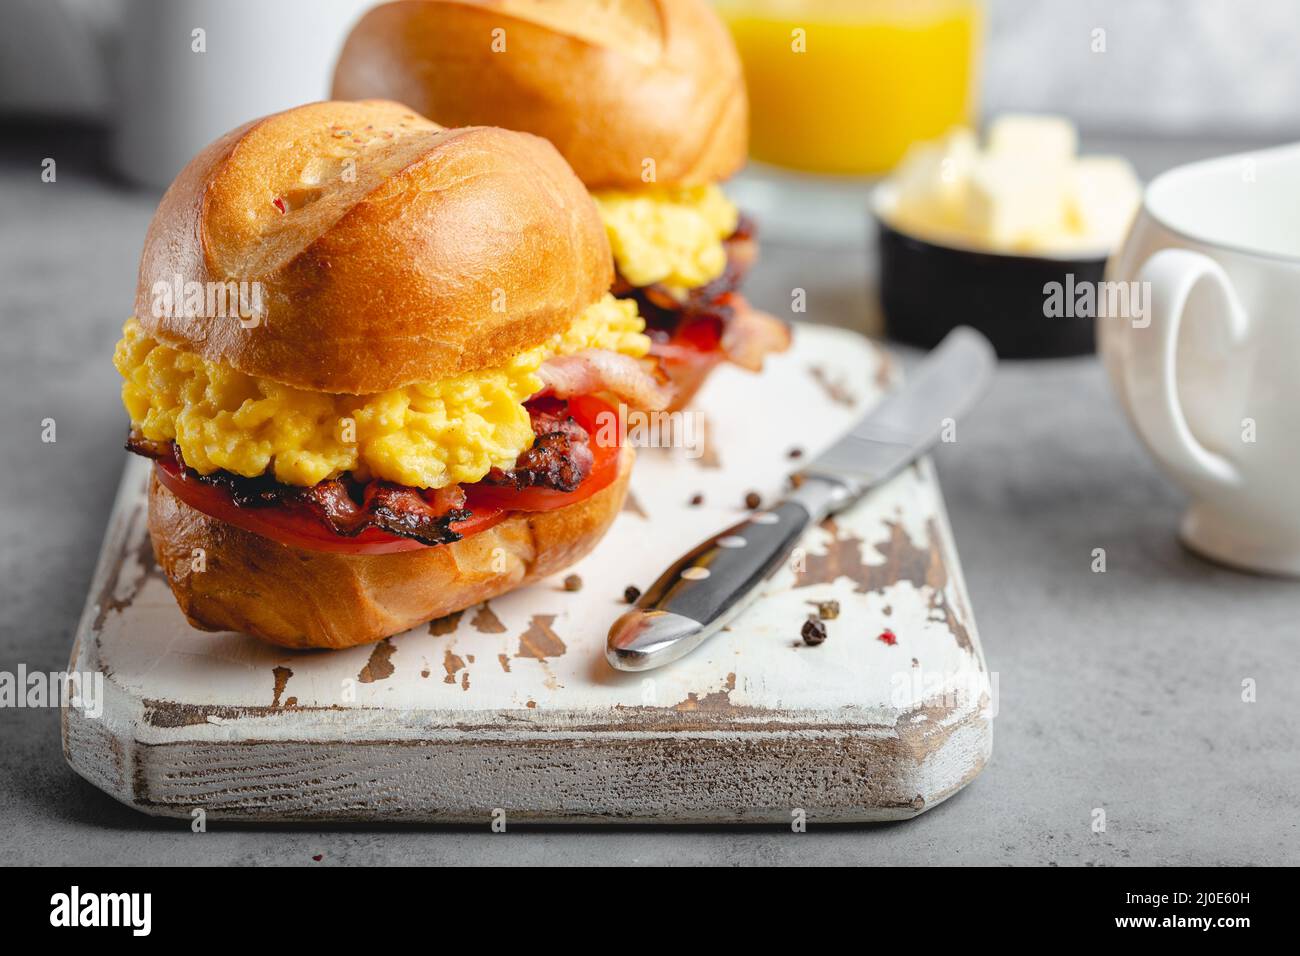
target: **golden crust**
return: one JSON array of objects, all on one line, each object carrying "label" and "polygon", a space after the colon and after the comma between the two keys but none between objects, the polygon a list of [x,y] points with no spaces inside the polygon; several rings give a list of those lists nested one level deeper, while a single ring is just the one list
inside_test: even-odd
[{"label": "golden crust", "polygon": [[740,61],[729,34],[706,0],[617,0],[598,6],[576,0],[405,0],[378,6],[364,16],[347,39],[336,68],[333,95],[341,99],[380,96],[401,101],[434,120],[452,126],[482,123],[537,133],[554,143],[589,189],[635,189],[645,186],[644,160],[653,159],[659,185],[700,185],[727,178],[743,164],[747,150],[748,104]]},{"label": "golden crust", "polygon": [[[223,136],[196,155],[168,189],[147,232],[134,311],[147,332],[164,343],[234,367],[242,372],[313,390],[362,395],[496,365],[560,331],[610,287],[613,265],[598,210],[553,146],[532,135],[491,128],[441,129],[396,102],[318,102],[254,121]],[[253,328],[235,318],[155,315],[155,284],[173,285],[178,275],[183,283],[260,282],[264,310]]]},{"label": "golden crust", "polygon": [[[189,507],[151,477],[148,519],[155,555],[186,618],[198,629],[246,632],[278,645],[295,648],[340,648],[370,643],[488,599],[565,568],[587,554],[606,532],[625,500],[634,452],[625,446],[614,483],[584,500],[556,511],[513,515],[494,527],[451,544],[398,554],[355,555],[308,551],[289,547],[210,517]],[[193,571],[194,548],[203,548],[206,567],[201,573]]]}]

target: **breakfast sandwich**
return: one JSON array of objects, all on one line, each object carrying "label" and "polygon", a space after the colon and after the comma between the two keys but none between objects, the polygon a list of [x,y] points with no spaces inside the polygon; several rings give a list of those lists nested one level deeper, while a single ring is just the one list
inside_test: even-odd
[{"label": "breakfast sandwich", "polygon": [[716,364],[726,359],[756,372],[767,354],[789,346],[789,328],[749,306],[738,290],[757,253],[753,225],[729,200],[718,185],[742,166],[747,150],[748,106],[740,61],[727,30],[705,0],[409,0],[377,6],[362,18],[345,43],[334,77],[334,96],[343,99],[377,96],[398,100],[441,123],[453,126],[482,123],[536,133],[552,141],[591,191],[608,234],[616,265],[614,295],[637,302],[657,355],[676,388],[672,407],[684,406]]},{"label": "breakfast sandwich", "polygon": [[591,197],[552,145],[534,135],[486,127],[443,129],[396,102],[319,102],[253,121],[221,137],[195,157],[166,192],[146,235],[135,308],[114,353],[130,424],[129,449],[153,459],[148,518],[155,554],[185,615],[200,629],[242,631],[288,647],[341,647],[375,641],[561,570],[591,550],[621,508],[634,455],[619,433],[613,402],[644,410],[665,407],[669,390],[657,379],[636,305],[609,295],[613,269],[606,231]]}]

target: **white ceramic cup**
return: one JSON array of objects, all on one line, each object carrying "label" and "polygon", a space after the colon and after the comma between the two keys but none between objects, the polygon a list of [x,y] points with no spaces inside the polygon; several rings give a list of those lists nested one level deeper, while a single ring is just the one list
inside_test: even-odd
[{"label": "white ceramic cup", "polygon": [[1142,207],[1123,246],[1108,263],[1107,281],[1148,283],[1147,314],[1139,318],[1099,318],[1099,349],[1134,427],[1157,460],[1192,499],[1181,526],[1182,541],[1198,553],[1241,569],[1300,576],[1300,144],[1194,163],[1162,174],[1147,187]]}]

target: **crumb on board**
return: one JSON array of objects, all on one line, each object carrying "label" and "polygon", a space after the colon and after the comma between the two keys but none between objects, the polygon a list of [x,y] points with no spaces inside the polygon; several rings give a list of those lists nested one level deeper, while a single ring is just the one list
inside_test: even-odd
[{"label": "crumb on board", "polygon": [[833,599],[824,601],[809,601],[807,603],[816,608],[817,616],[822,620],[833,620],[839,617],[840,607],[838,600]]}]

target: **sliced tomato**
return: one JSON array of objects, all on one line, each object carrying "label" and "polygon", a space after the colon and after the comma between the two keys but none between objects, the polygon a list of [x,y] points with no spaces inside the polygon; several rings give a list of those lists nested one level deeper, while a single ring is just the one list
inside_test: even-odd
[{"label": "sliced tomato", "polygon": [[[709,313],[701,315],[689,316],[679,323],[671,338],[672,342],[705,353],[720,351],[723,331],[723,321],[719,316]],[[727,293],[717,300],[718,306],[724,308],[731,304],[732,294]]]},{"label": "sliced tomato", "polygon": [[[155,473],[160,483],[188,506],[226,523],[295,548],[336,553],[387,554],[419,550],[432,546],[376,528],[368,528],[353,537],[337,534],[311,513],[291,507],[243,507],[236,505],[225,488],[197,480],[172,458],[155,461]],[[479,484],[465,486],[468,508],[472,513],[469,518],[449,526],[464,538],[493,527],[514,512],[539,512],[557,509],[582,500],[610,485],[617,476],[619,455],[622,442],[621,429],[614,428],[614,442],[597,440],[608,433],[605,415],[618,415],[609,404],[590,395],[569,399],[569,412],[591,434],[592,470],[579,487],[570,493],[547,489],[515,489]]]}]

